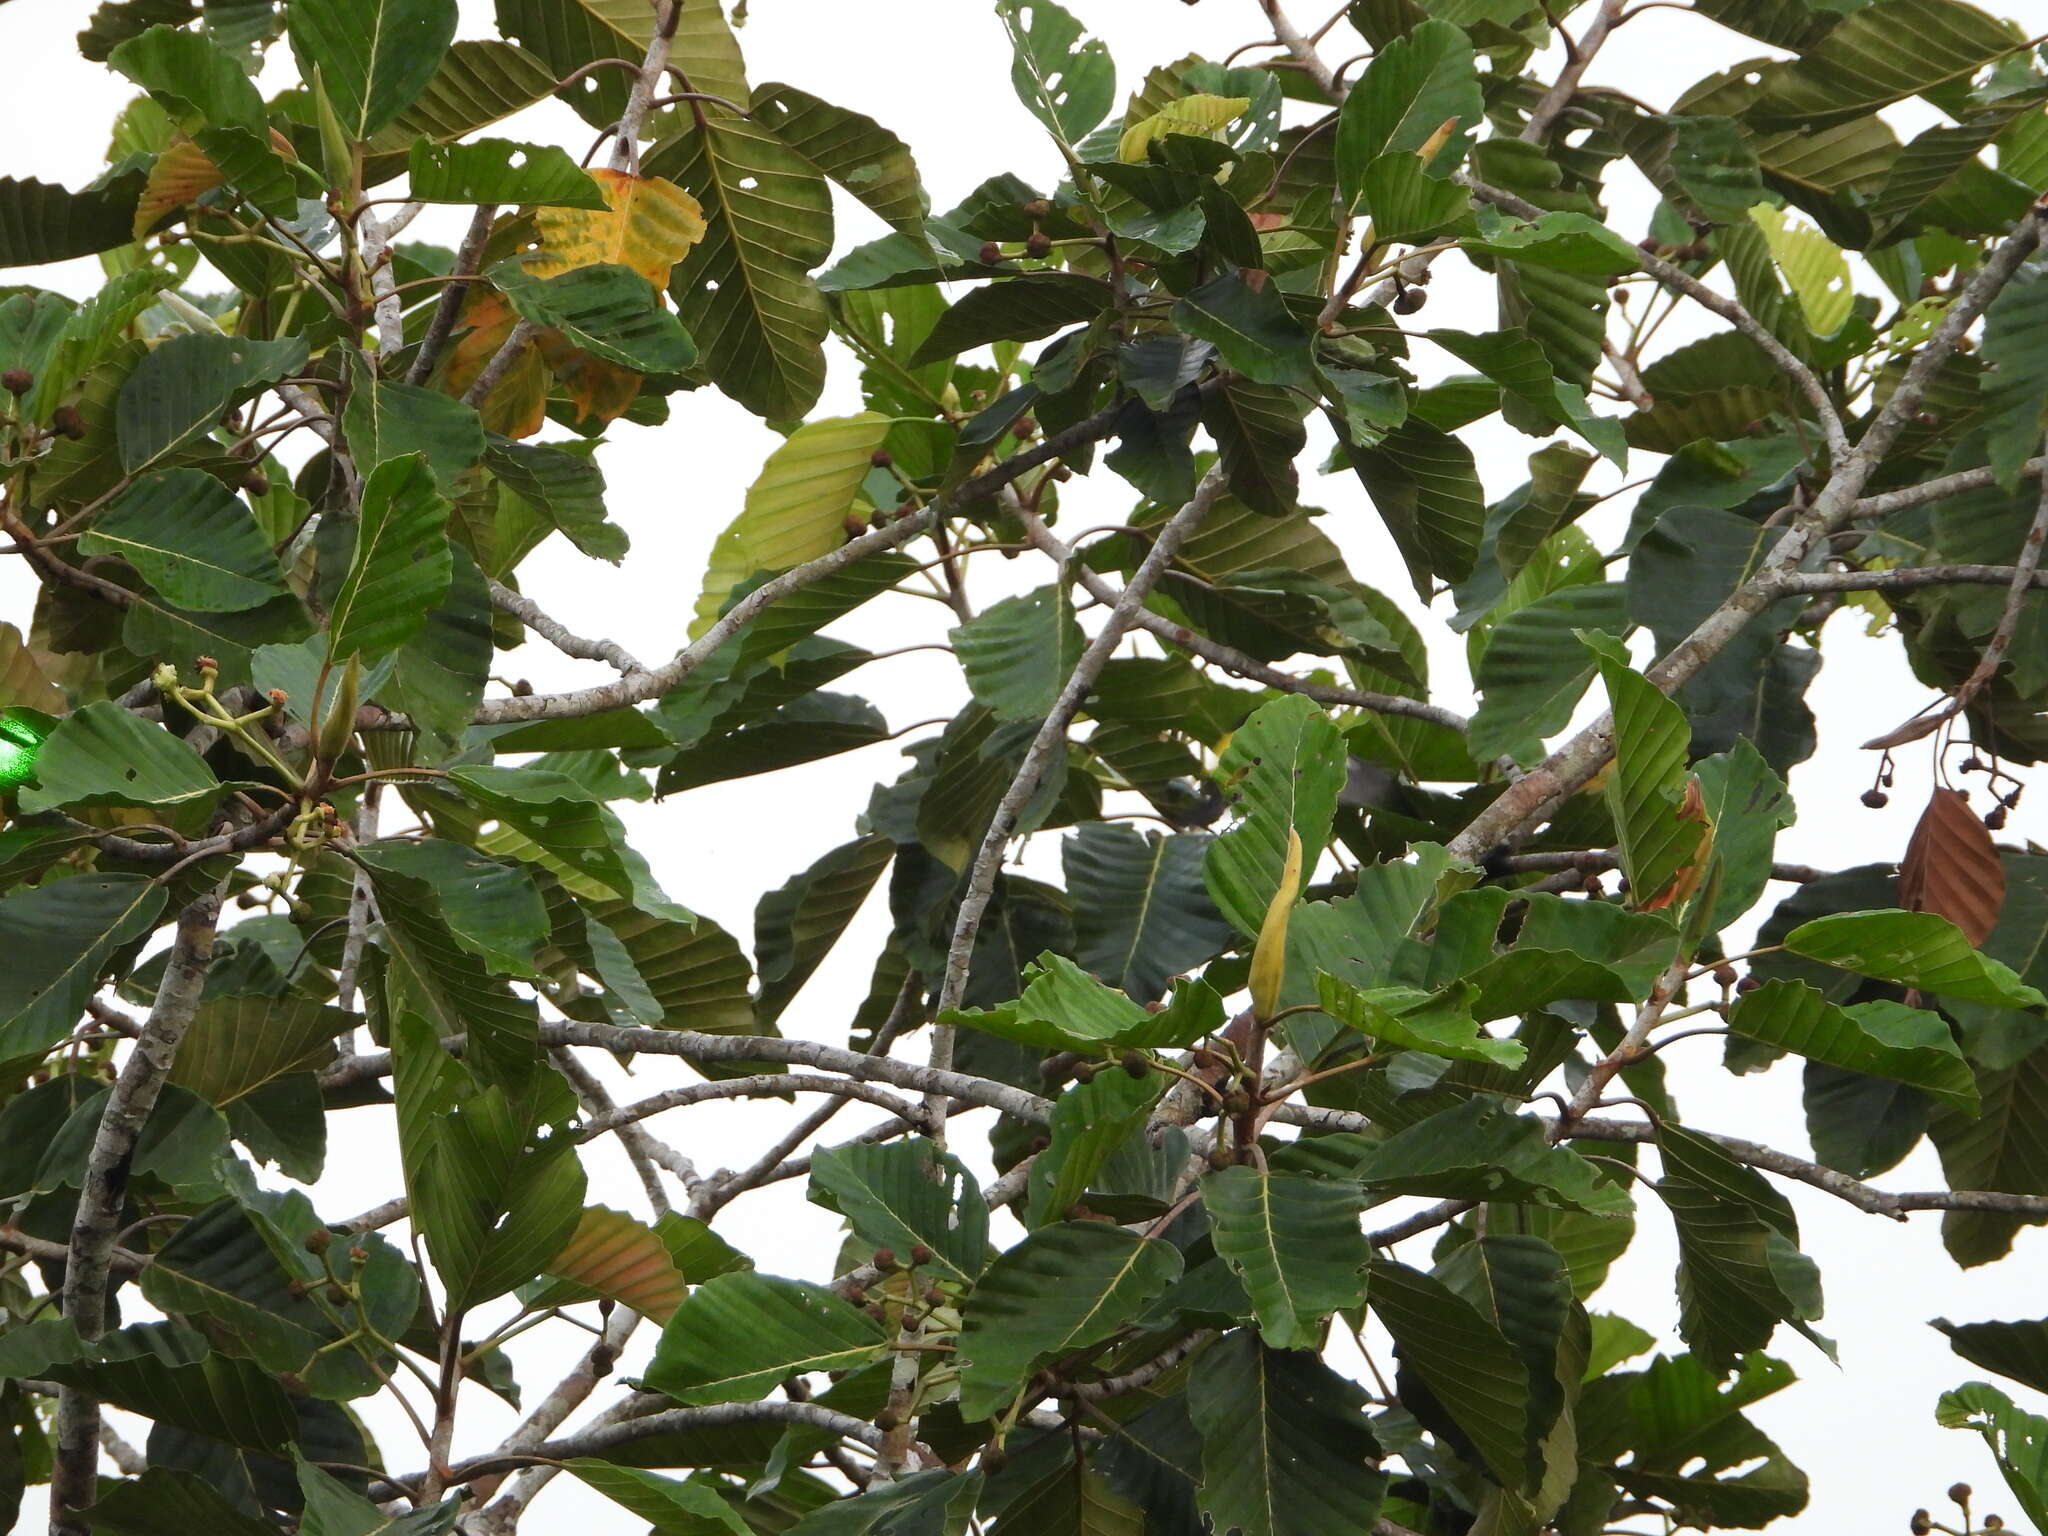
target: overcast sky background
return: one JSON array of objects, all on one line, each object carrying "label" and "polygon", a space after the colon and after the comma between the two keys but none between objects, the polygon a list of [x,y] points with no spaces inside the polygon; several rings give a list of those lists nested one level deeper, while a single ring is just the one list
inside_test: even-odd
[{"label": "overcast sky background", "polygon": [[[1966,1274],[1946,1259],[1932,1214],[1895,1226],[1793,1183],[1804,1248],[1821,1263],[1841,1370],[1786,1330],[1775,1348],[1806,1379],[1751,1413],[1813,1478],[1805,1531],[1895,1531],[1960,1475],[2011,1519],[2013,1509],[1979,1440],[1934,1426],[1935,1396],[1975,1374],[1924,1321],[2038,1315],[2048,1236],[2028,1230],[2006,1263]],[[1002,169],[1050,188],[1058,159],[1008,87],[1008,47],[990,6],[977,0],[754,0],[741,39],[755,85],[782,79],[874,116],[909,142],[938,209]],[[652,663],[679,647],[714,535],[729,521],[777,436],[712,390],[675,398],[666,428],[622,428],[602,456],[612,514],[635,546],[623,569],[593,562],[553,539],[521,569],[523,588],[572,630],[609,636]],[[751,951],[755,900],[852,834],[872,783],[897,775],[902,743],[891,743],[775,775],[704,788],[662,806],[622,805],[631,832],[672,896],[731,929]],[[1873,765],[1855,744],[1925,702],[1892,640],[1865,640],[1859,618],[1844,613],[1828,628],[1825,666],[1810,693],[1823,745],[1791,779],[1801,819],[1779,839],[1779,856],[1831,868],[1899,856],[1928,786],[1928,760],[1906,754],[1890,809],[1873,813],[1856,803]],[[0,103],[1,173],[81,185],[99,172],[111,119],[133,92],[126,81],[78,57],[71,38],[91,8],[62,0],[18,0],[0,7],[0,53],[13,67]],[[1066,0],[1119,63],[1119,102],[1150,67],[1192,52],[1220,59],[1264,32],[1253,0]],[[1701,75],[1766,51],[1687,13],[1659,7],[1614,35],[1587,77],[1662,108]],[[1718,1041],[1703,1037],[1673,1047],[1674,1085],[1691,1124],[1806,1152],[1797,1063],[1744,1079],[1720,1071]],[[720,1214],[719,1230],[771,1272],[826,1279],[839,1241],[836,1219],[806,1202],[800,1181],[750,1196]],[[316,1203],[337,1220],[401,1190],[389,1114],[369,1109],[339,1116]],[[887,923],[882,890],[782,1020],[785,1032],[841,1043]],[[1398,559],[1355,477],[1314,477],[1321,444],[1312,441],[1303,490],[1359,577],[1417,607]],[[1670,1337],[1675,1318],[1670,1221],[1645,1193],[1635,1244],[1595,1303]],[[804,1109],[705,1105],[652,1125],[705,1169],[744,1164]],[[849,680],[899,727],[956,710],[963,694],[951,658],[922,653],[879,662]],[[880,650],[943,637],[951,615],[937,604],[895,595],[872,604],[837,632]],[[1498,324],[1490,288],[1444,262],[1424,323],[1484,332]],[[615,1505],[561,1479],[528,1523],[540,1531],[572,1518],[594,1533],[642,1528]],[[543,1395],[588,1339],[563,1327],[528,1333],[515,1351],[529,1404]],[[1063,488],[1063,532],[1122,520],[1133,495],[1101,470]],[[1498,425],[1469,435],[1491,499],[1519,484],[1536,443]],[[1442,628],[1442,612],[1425,621],[1439,702],[1469,709],[1463,641]],[[587,149],[591,130],[552,101],[487,132]],[[498,667],[546,689],[588,683],[599,669],[531,645]],[[457,1452],[487,1451],[516,1420],[494,1397],[465,1393]],[[593,1151],[590,1199],[645,1213],[640,1186],[607,1143]],[[1622,233],[1640,235],[1653,200],[1624,162],[1611,172],[1610,201]],[[363,1403],[392,1467],[416,1470],[421,1452],[396,1412]],[[96,261],[9,275],[79,297],[99,286]],[[977,601],[1043,582],[1037,559],[978,571]],[[32,592],[18,565],[0,562],[0,616],[27,630]],[[819,416],[859,410],[855,368],[837,351]],[[1877,1183],[1896,1190],[1939,1186],[1939,1165],[1927,1145]],[[883,232],[871,214],[839,199],[839,250]],[[685,1069],[663,1059],[615,1088],[631,1098],[671,1085]],[[454,243],[465,216],[444,209],[415,223],[408,237]],[[2043,840],[2037,807],[2024,801],[2003,838]],[[489,5],[464,0],[464,36],[491,34]],[[1027,867],[1057,871],[1057,841],[1048,835],[1027,852]],[[1705,332],[1684,310],[1659,335],[1672,346]],[[1596,513],[1595,537],[1618,532],[1630,496]],[[834,1140],[873,1118],[857,1105],[833,1124]],[[1333,62],[1356,50],[1342,27],[1326,47]],[[1303,1],[1297,20],[1313,26],[1332,0]],[[1587,484],[1603,492],[1624,482],[1604,463]],[[642,1328],[625,1369],[643,1360],[654,1330]],[[1426,1264],[1426,1238],[1406,1244],[1400,1257]],[[1639,454],[1628,479],[1652,473],[1659,460]],[[1757,917],[1790,890],[1773,885]],[[2006,15],[2044,0],[2003,0]],[[41,1520],[31,1498],[22,1529]]]}]

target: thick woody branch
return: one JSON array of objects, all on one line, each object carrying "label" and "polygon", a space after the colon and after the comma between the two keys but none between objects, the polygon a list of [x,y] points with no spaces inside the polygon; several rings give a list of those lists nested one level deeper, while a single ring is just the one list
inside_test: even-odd
[{"label": "thick woody branch", "polygon": [[380,220],[374,213],[366,211],[361,215],[362,256],[375,298],[374,315],[380,355],[390,356],[402,348],[404,343],[401,299],[397,291],[391,260],[391,243],[421,210],[421,203],[402,204],[388,221]]},{"label": "thick woody branch", "polygon": [[847,1078],[775,1073],[685,1085],[593,1115],[580,1134],[586,1141],[608,1132],[627,1129],[646,1117],[705,1102],[743,1098],[777,1097],[790,1092],[811,1092],[871,1103],[913,1124],[925,1124],[926,1114],[921,1106],[875,1085]]},{"label": "thick woody branch", "polygon": [[639,136],[668,64],[673,39],[681,14],[683,0],[658,0],[656,26],[642,64],[616,128],[611,159],[611,169],[619,171],[637,169]]},{"label": "thick woody branch", "polygon": [[[83,1177],[69,1245],[63,1290],[63,1313],[85,1340],[97,1339],[105,1330],[115,1241],[125,1202],[129,1170],[139,1140],[198,1006],[212,956],[220,897],[210,893],[181,910],[151,1015],[117,1076],[100,1119]],[[54,1536],[82,1536],[88,1527],[76,1511],[95,1499],[100,1425],[99,1402],[87,1391],[66,1387],[59,1397],[57,1446],[51,1481],[51,1523]]]},{"label": "thick woody branch", "polygon": [[[1851,515],[1857,521],[1881,518],[1895,511],[1908,509],[1967,492],[1987,488],[1997,483],[1996,471],[1987,466],[1947,475],[1896,490],[1863,497],[1857,503]],[[2017,471],[2024,478],[2038,477],[2048,470],[2048,455],[2027,460]]]}]

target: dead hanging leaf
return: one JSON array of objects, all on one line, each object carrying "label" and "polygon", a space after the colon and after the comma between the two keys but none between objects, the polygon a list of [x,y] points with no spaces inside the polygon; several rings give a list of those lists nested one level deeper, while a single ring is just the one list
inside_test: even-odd
[{"label": "dead hanging leaf", "polygon": [[18,629],[8,623],[0,623],[0,707],[25,706],[53,714],[62,713],[66,708],[64,695],[47,677],[37,659]]},{"label": "dead hanging leaf", "polygon": [[622,1303],[657,1324],[665,1324],[686,1296],[686,1282],[659,1236],[649,1227],[622,1212],[599,1206],[586,1209],[572,1239],[547,1267],[547,1273],[575,1283],[598,1296]]},{"label": "dead hanging leaf", "polygon": [[1957,790],[1937,785],[1914,830],[1899,870],[1898,902],[1902,909],[1937,914],[1955,924],[1974,945],[1981,945],[1997,923],[2006,893],[2006,876],[1990,833]]},{"label": "dead hanging leaf", "polygon": [[595,169],[588,173],[599,183],[610,206],[607,211],[543,206],[534,212],[540,248],[525,263],[535,276],[548,277],[576,268],[603,263],[626,265],[661,290],[667,287],[671,267],[706,234],[706,225],[699,202],[689,193],[665,178],[636,176],[622,171]]},{"label": "dead hanging leaf", "polygon": [[1698,890],[1712,862],[1715,838],[1715,826],[1705,807],[1701,781],[1696,776],[1688,778],[1681,802],[1673,813],[1681,835],[1696,827],[1696,841],[1692,852],[1674,872],[1664,889],[1637,903],[1638,910],[1649,912],[1679,907]]},{"label": "dead hanging leaf", "polygon": [[172,141],[157,157],[135,208],[132,233],[139,241],[170,211],[193,203],[206,192],[225,184],[223,175],[200,147],[186,138]]}]

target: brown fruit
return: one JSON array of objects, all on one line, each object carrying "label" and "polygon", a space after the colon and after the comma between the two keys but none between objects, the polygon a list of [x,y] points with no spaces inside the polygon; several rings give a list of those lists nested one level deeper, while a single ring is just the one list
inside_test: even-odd
[{"label": "brown fruit", "polygon": [[1394,313],[1401,315],[1413,314],[1423,308],[1427,302],[1428,294],[1419,288],[1405,288],[1396,295],[1391,306]]},{"label": "brown fruit", "polygon": [[1972,1486],[1964,1482],[1956,1482],[1947,1491],[1947,1496],[1951,1501],[1961,1505],[1967,1504],[1973,1493]]},{"label": "brown fruit", "polygon": [[0,373],[0,385],[9,393],[18,397],[24,395],[33,387],[34,377],[29,370],[14,366]]},{"label": "brown fruit", "polygon": [[871,455],[871,464],[877,468],[887,468],[894,464],[893,456],[887,449],[877,448]]},{"label": "brown fruit", "polygon": [[60,435],[71,440],[81,440],[86,434],[86,425],[80,412],[74,406],[66,405],[57,408],[52,417],[52,428]]},{"label": "brown fruit", "polygon": [[309,1232],[301,1244],[307,1252],[316,1255],[325,1253],[331,1244],[332,1235],[328,1228],[322,1227]]},{"label": "brown fruit", "polygon": [[1134,1079],[1142,1079],[1148,1075],[1151,1069],[1151,1061],[1141,1052],[1133,1050],[1125,1053],[1121,1062],[1124,1071]]},{"label": "brown fruit", "polygon": [[1025,241],[1025,251],[1028,256],[1037,259],[1042,259],[1051,253],[1053,246],[1052,239],[1041,231],[1034,231]]},{"label": "brown fruit", "polygon": [[912,1266],[921,1266],[928,1265],[935,1256],[933,1250],[922,1242],[913,1246],[910,1256]]},{"label": "brown fruit", "polygon": [[1930,1512],[1921,1508],[1913,1512],[1909,1524],[1909,1530],[1916,1536],[1928,1536],[1932,1529]]},{"label": "brown fruit", "polygon": [[1042,198],[1027,201],[1021,205],[1021,211],[1034,220],[1041,220],[1050,215],[1052,208],[1049,201]]},{"label": "brown fruit", "polygon": [[268,474],[259,469],[252,469],[241,478],[240,488],[254,497],[262,497],[267,495],[272,487]]},{"label": "brown fruit", "polygon": [[1880,789],[1874,787],[1863,792],[1860,798],[1862,804],[1869,808],[1876,809],[1881,809],[1887,805],[1889,797]]},{"label": "brown fruit", "polygon": [[992,240],[983,244],[978,253],[979,261],[984,265],[996,265],[1005,259],[1004,253],[1000,245]]},{"label": "brown fruit", "polygon": [[895,1269],[898,1263],[897,1255],[892,1248],[883,1247],[877,1249],[872,1256],[873,1267],[881,1271],[889,1271]]}]

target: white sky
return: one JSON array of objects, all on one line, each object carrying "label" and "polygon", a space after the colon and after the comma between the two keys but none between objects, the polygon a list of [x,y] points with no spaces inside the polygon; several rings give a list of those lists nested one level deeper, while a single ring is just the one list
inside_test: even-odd
[{"label": "white sky", "polygon": [[[2005,1264],[1964,1273],[1944,1256],[1932,1214],[1899,1227],[1792,1184],[1805,1249],[1821,1263],[1840,1371],[1786,1330],[1776,1347],[1805,1380],[1751,1413],[1813,1478],[1805,1531],[1895,1530],[1959,1476],[1977,1485],[1982,1509],[2014,1511],[1979,1440],[1934,1427],[1937,1393],[1981,1372],[1954,1357],[1925,1320],[2037,1316],[2048,1236],[2025,1231]],[[755,0],[741,39],[754,83],[783,79],[876,117],[910,143],[938,209],[1001,169],[1050,187],[1057,160],[1009,88],[1007,47],[990,5],[972,0]],[[776,436],[712,390],[676,397],[667,428],[621,430],[603,456],[612,515],[634,541],[624,569],[589,561],[553,539],[521,571],[526,591],[574,630],[612,637],[651,662],[679,646],[713,535],[729,520]],[[751,943],[754,901],[850,835],[871,783],[899,772],[898,742],[771,776],[704,788],[662,806],[622,806],[635,839],[672,895]],[[1855,744],[1925,701],[1891,641],[1867,641],[1851,615],[1829,628],[1826,664],[1809,695],[1824,744],[1792,777],[1802,819],[1779,839],[1779,856],[1832,868],[1899,856],[1927,785],[1926,760],[1905,756],[1890,809],[1875,814],[1856,803],[1872,765]],[[0,5],[0,55],[15,65],[0,103],[1,172],[80,185],[99,171],[110,118],[132,94],[127,82],[77,56],[70,38],[90,7],[50,0]],[[1262,35],[1253,0],[1066,0],[1119,63],[1120,98],[1151,67],[1193,51],[1217,59]],[[1662,108],[1701,75],[1766,51],[1678,10],[1657,9],[1614,36],[1588,76]],[[1690,1123],[1805,1152],[1797,1064],[1739,1080],[1723,1073],[1711,1038],[1676,1045],[1669,1065]],[[720,1229],[769,1271],[825,1279],[838,1244],[836,1220],[805,1202],[800,1181],[751,1196],[721,1214]],[[334,1220],[384,1200],[401,1188],[388,1115],[364,1110],[338,1119],[318,1208]],[[784,1031],[840,1043],[887,923],[881,892],[784,1018]],[[1311,445],[1304,492],[1360,577],[1413,604],[1402,569],[1363,491],[1349,473],[1317,481]],[[1669,1336],[1675,1318],[1669,1221],[1646,1193],[1635,1244],[1595,1303]],[[746,1163],[797,1112],[774,1104],[703,1107],[652,1125],[706,1169]],[[870,696],[896,726],[953,711],[962,695],[951,660],[924,653],[880,662],[842,685]],[[939,605],[890,596],[841,631],[878,649],[942,638],[951,616]],[[528,1524],[542,1531],[572,1517],[593,1534],[642,1529],[618,1507],[561,1479]],[[1426,322],[1483,332],[1497,325],[1491,293],[1443,264]],[[1133,498],[1120,480],[1101,472],[1063,487],[1067,531],[1121,519]],[[520,1374],[531,1403],[587,1341],[568,1329],[540,1329],[524,1338]],[[1471,439],[1491,497],[1517,485],[1535,442],[1498,426]],[[589,682],[594,668],[533,645],[498,666],[545,689]],[[490,132],[587,148],[589,129],[551,102]],[[466,1394],[457,1453],[488,1451],[514,1422],[510,1412],[481,1392]],[[1462,640],[1428,620],[1439,702],[1468,709]],[[643,1211],[640,1186],[607,1144],[591,1157],[591,1200]],[[1640,234],[1651,202],[1624,162],[1614,169],[1612,205],[1624,234]],[[364,1404],[394,1468],[417,1469],[421,1453],[396,1413]],[[99,284],[94,261],[7,275],[81,296]],[[1939,1165],[1926,1145],[1879,1183],[1894,1189],[1939,1187]],[[854,368],[837,352],[819,415],[858,410]],[[0,567],[0,616],[28,628],[29,586],[12,563]],[[680,1064],[650,1060],[621,1092],[633,1098],[680,1080]],[[881,233],[877,220],[841,198],[840,249]],[[2025,801],[2004,838],[2047,841]],[[464,0],[464,36],[490,34],[489,6]],[[410,234],[452,243],[461,224],[422,217]],[[982,575],[984,581],[1038,584],[1033,561]],[[1704,333],[1682,312],[1662,334],[1668,346]],[[1625,498],[1604,509],[1595,535],[1617,532]],[[1057,869],[1055,844],[1042,838],[1029,863]],[[2048,11],[2048,0],[2004,0],[2004,13]],[[1301,0],[1300,21],[1319,22],[1326,0]],[[1605,491],[1622,481],[1604,464],[1589,485]],[[643,1328],[625,1370],[642,1360],[653,1330]],[[866,1121],[851,1109],[833,1127],[844,1135]],[[1420,1240],[1401,1256],[1426,1264]],[[22,1529],[40,1519],[32,1495]],[[1633,479],[1660,461],[1639,457]]]}]

